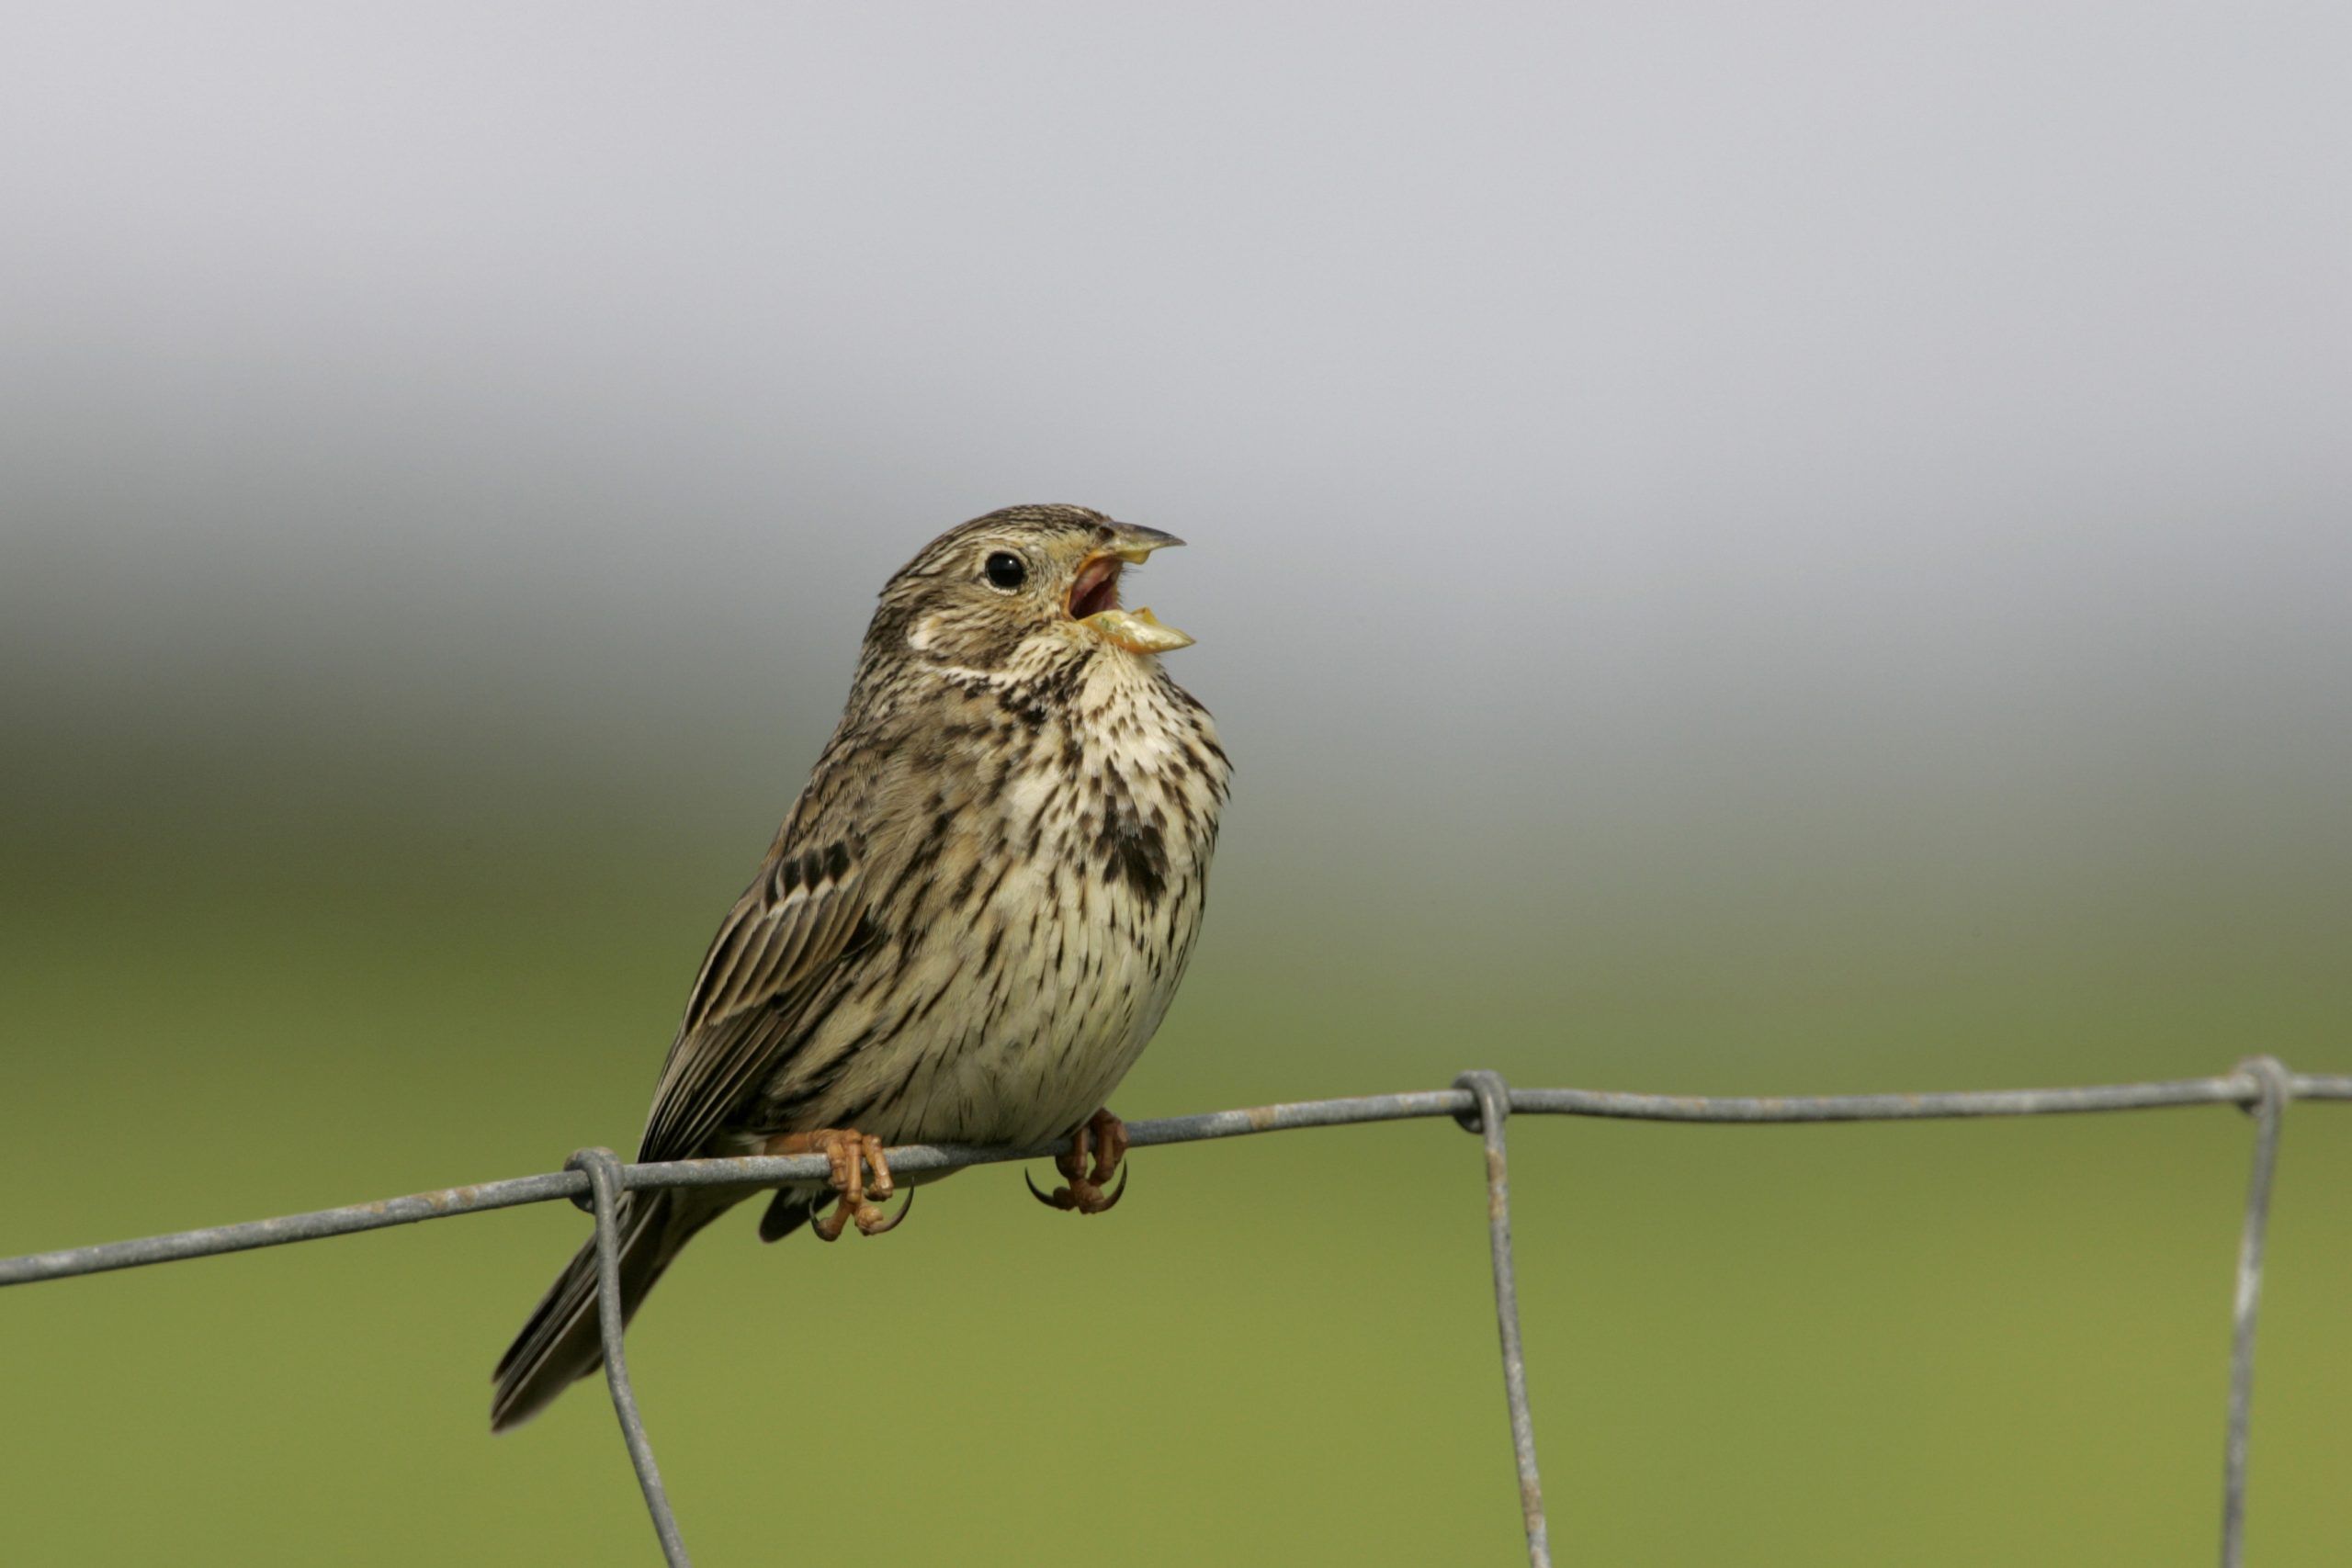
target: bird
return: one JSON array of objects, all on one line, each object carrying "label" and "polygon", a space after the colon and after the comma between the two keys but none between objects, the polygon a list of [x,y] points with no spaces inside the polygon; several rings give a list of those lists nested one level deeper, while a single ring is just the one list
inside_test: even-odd
[{"label": "bird", "polygon": [[[1123,570],[1182,540],[1073,504],[1008,506],[946,530],[886,582],[867,629],[842,716],[752,878],[710,942],[658,1080],[636,1157],[641,1161],[820,1152],[828,1179],[775,1189],[758,1234],[772,1242],[807,1226],[822,1240],[893,1229],[888,1146],[933,1142],[1031,1146],[1067,1140],[1049,1206],[1087,1215],[1106,1211],[1125,1192],[1125,1133],[1105,1102],[1163,1021],[1193,950],[1232,767],[1207,709],[1167,674],[1159,658],[1194,639],[1120,600]],[[492,1429],[518,1426],[601,1364],[594,1243],[583,1246],[547,1292],[495,1369]],[[624,1192],[616,1219],[625,1324],[690,1238],[760,1188]]]}]

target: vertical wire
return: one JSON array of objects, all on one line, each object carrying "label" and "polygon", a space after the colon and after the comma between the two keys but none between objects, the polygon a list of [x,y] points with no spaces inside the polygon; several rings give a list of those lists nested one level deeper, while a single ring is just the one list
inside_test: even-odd
[{"label": "vertical wire", "polygon": [[1465,1114],[1457,1118],[1465,1128],[1481,1133],[1485,1148],[1490,1247],[1498,1334],[1530,1568],[1551,1568],[1547,1524],[1537,1462],[1517,1303],[1509,1206],[1508,1156],[1504,1127],[1510,1106],[1508,1087],[1497,1073],[1473,1070],[1456,1078],[1454,1087],[1469,1090],[1476,1101],[1476,1123]]},{"label": "vertical wire", "polygon": [[589,1148],[574,1153],[566,1168],[584,1170],[589,1179],[595,1223],[594,1241],[598,1277],[598,1313],[605,1368],[612,1402],[659,1540],[670,1568],[690,1568],[690,1561],[634,1397],[624,1353],[624,1314],[619,1279],[617,1218],[620,1162],[609,1148]]},{"label": "vertical wire", "polygon": [[2241,1238],[2234,1300],[2231,1381],[2228,1402],[2222,1528],[2220,1558],[2222,1568],[2243,1568],[2250,1412],[2265,1246],[2284,1108],[2293,1092],[2292,1077],[2275,1057],[2259,1056],[2240,1064],[2239,1071],[2256,1080],[2259,1095],[2251,1109],[2256,1120],[2256,1136]]}]

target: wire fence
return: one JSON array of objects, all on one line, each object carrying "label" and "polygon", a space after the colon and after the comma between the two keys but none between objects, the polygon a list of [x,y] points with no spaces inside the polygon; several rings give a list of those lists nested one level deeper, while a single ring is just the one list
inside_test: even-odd
[{"label": "wire fence", "polygon": [[[1506,1121],[1513,1113],[1703,1123],[1802,1123],[2034,1116],[2229,1104],[2252,1111],[2256,1131],[2236,1272],[2225,1433],[2220,1563],[2239,1568],[2244,1557],[2247,1447],[2264,1247],[2284,1110],[2290,1100],[2352,1100],[2352,1075],[2300,1075],[2262,1055],[2221,1077],[2078,1088],[1814,1097],[1687,1097],[1570,1089],[1511,1089],[1493,1072],[1464,1072],[1451,1089],[1280,1104],[1125,1124],[1130,1147],[1191,1143],[1303,1128],[1449,1116],[1483,1139],[1487,1216],[1498,1338],[1528,1557],[1533,1568],[1552,1562],[1521,1336],[1511,1246]],[[689,1187],[764,1187],[825,1179],[830,1167],[822,1155],[626,1164],[606,1148],[579,1150],[563,1170],[271,1219],[0,1259],[0,1287],[280,1245],[564,1198],[594,1216],[605,1368],[615,1411],[667,1563],[690,1562],[631,1385],[624,1350],[616,1217],[621,1192]],[[1051,1156],[1065,1149],[1058,1142],[1022,1149],[919,1145],[888,1151],[893,1171],[909,1174]]]}]

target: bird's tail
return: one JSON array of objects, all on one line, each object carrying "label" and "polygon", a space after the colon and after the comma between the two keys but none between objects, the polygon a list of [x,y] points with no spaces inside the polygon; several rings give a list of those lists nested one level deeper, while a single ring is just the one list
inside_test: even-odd
[{"label": "bird's tail", "polygon": [[[574,1382],[601,1368],[603,1359],[596,1305],[597,1276],[593,1235],[552,1284],[495,1369],[492,1430],[507,1430],[536,1415]],[[729,1205],[709,1201],[684,1202],[679,1192],[622,1193],[616,1219],[620,1241],[618,1271],[624,1322],[628,1321],[685,1242]]]}]

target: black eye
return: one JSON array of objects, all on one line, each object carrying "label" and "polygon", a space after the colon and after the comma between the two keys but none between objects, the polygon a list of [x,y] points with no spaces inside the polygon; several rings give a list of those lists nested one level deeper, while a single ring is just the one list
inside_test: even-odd
[{"label": "black eye", "polygon": [[984,570],[988,581],[1001,590],[1012,591],[1022,586],[1027,577],[1027,569],[1021,558],[1012,552],[999,551],[990,554],[986,559]]}]

